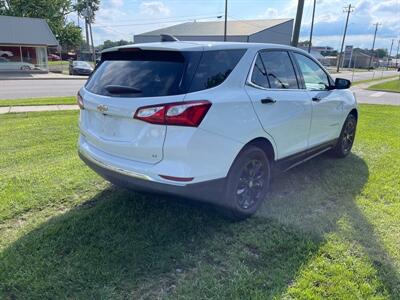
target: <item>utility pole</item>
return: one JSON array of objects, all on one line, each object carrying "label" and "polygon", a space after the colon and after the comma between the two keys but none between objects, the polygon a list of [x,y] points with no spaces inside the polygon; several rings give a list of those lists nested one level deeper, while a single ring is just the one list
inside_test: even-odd
[{"label": "utility pole", "polygon": [[343,11],[347,13],[346,21],[341,46],[341,50],[340,50],[338,59],[337,64],[337,70],[335,71],[339,72],[340,68],[340,67],[342,56],[343,49],[346,35],[347,31],[348,24],[349,18],[350,13],[354,11],[354,6],[353,8],[351,4],[349,4],[349,6],[344,8]]},{"label": "utility pole", "polygon": [[378,26],[382,24],[380,23],[376,22],[378,23],[372,24],[375,25],[375,29],[373,41],[371,52],[370,59],[368,67],[369,70],[371,68],[372,58],[373,58],[373,54],[375,43],[378,27]]},{"label": "utility pole", "polygon": [[388,57],[387,64],[387,71],[389,68],[389,62],[392,52],[393,45],[394,41],[394,39],[392,39],[391,44],[391,45]]},{"label": "utility pole", "polygon": [[85,15],[86,35],[86,41],[88,45],[92,57],[92,61],[95,61],[95,52],[93,40],[92,30],[91,26],[92,16],[92,11],[90,7],[89,8],[89,4],[88,0],[86,0],[86,10]]},{"label": "utility pole", "polygon": [[310,36],[309,40],[308,53],[312,52],[311,51],[312,43],[312,39],[314,23],[315,12],[316,4],[316,0],[314,0],[313,5],[312,21],[311,25]]},{"label": "utility pole", "polygon": [[225,0],[225,12],[224,27],[224,41],[227,41],[227,14],[228,4],[228,0]]},{"label": "utility pole", "polygon": [[302,17],[303,13],[304,4],[304,0],[298,0],[298,3],[296,17],[293,34],[292,41],[292,46],[297,47],[298,43],[300,30]]},{"label": "utility pole", "polygon": [[89,29],[90,35],[92,54],[92,61],[95,62],[96,60],[95,54],[95,50],[94,46],[93,37],[91,24],[89,21]]},{"label": "utility pole", "polygon": [[398,61],[399,57],[398,59],[399,53],[400,44],[400,40],[399,38],[398,43],[396,57],[396,64],[395,65],[397,70],[398,65]]}]

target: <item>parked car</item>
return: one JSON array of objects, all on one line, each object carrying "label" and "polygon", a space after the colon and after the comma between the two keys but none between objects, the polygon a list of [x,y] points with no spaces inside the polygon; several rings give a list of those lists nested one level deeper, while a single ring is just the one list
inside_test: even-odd
[{"label": "parked car", "polygon": [[0,57],[12,57],[13,55],[14,54],[10,51],[6,51],[0,50]]},{"label": "parked car", "polygon": [[93,69],[92,65],[89,63],[85,61],[71,61],[69,65],[69,75],[89,75],[92,73]]},{"label": "parked car", "polygon": [[33,70],[35,69],[35,65],[25,62],[19,62],[11,61],[8,59],[4,57],[0,57],[0,70],[25,70],[23,71]]},{"label": "parked car", "polygon": [[48,57],[48,61],[57,61],[61,60],[61,57],[55,54],[49,54]]},{"label": "parked car", "polygon": [[307,53],[299,49],[280,45],[255,43],[181,42],[176,41],[123,46],[103,52],[101,63],[77,96],[80,112],[79,154],[83,161],[110,182],[136,190],[177,195],[216,204],[232,217],[239,219],[252,216],[266,197],[273,168],[287,170],[310,158],[328,151],[338,157],[345,157],[350,153],[355,136],[358,114],[356,99],[349,89],[351,82],[345,79],[333,79],[320,63]]}]

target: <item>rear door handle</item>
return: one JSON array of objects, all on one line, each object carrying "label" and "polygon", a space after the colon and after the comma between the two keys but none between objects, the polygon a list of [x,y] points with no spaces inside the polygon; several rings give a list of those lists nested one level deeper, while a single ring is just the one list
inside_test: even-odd
[{"label": "rear door handle", "polygon": [[260,100],[262,104],[265,104],[276,103],[276,100],[272,98],[268,97]]},{"label": "rear door handle", "polygon": [[312,101],[317,102],[321,101],[322,99],[323,98],[319,97],[316,96],[312,98]]}]

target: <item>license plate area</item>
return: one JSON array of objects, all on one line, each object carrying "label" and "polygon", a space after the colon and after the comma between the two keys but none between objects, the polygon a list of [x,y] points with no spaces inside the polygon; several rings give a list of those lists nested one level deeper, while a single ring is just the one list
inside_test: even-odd
[{"label": "license plate area", "polygon": [[127,142],[131,140],[133,136],[129,132],[129,127],[133,125],[128,123],[130,120],[122,117],[118,117],[101,113],[95,112],[91,114],[89,129],[90,128],[92,132],[103,139],[112,141],[121,142]]}]

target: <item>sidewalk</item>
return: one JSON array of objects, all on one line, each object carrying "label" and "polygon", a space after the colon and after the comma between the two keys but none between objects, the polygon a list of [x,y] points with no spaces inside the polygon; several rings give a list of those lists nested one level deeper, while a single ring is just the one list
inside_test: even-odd
[{"label": "sidewalk", "polygon": [[397,78],[395,77],[393,78],[388,78],[380,80],[376,80],[376,81],[362,83],[358,84],[357,83],[352,87],[356,87],[362,89],[366,89],[371,86],[374,85],[390,81],[396,80]]},{"label": "sidewalk", "polygon": [[0,114],[14,113],[31,112],[55,111],[70,110],[77,110],[79,109],[78,105],[41,105],[39,106],[16,106],[0,107]]},{"label": "sidewalk", "polygon": [[87,76],[83,76],[71,75],[59,73],[28,73],[6,72],[0,72],[0,80],[58,80],[56,79],[64,80],[68,79],[69,80],[85,80],[89,77]]}]

